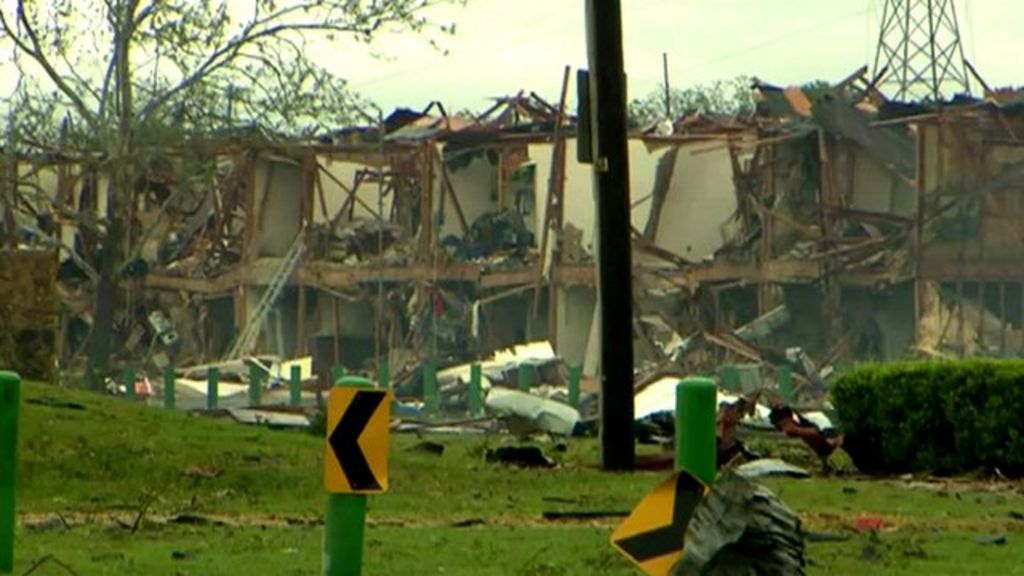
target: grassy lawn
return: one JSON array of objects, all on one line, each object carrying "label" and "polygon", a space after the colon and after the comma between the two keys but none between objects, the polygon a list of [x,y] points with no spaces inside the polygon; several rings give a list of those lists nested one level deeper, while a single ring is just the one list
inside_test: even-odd
[{"label": "grassy lawn", "polygon": [[[302,432],[274,431],[131,405],[123,400],[29,384],[24,393],[18,502],[23,524],[17,535],[17,575],[44,561],[32,574],[317,574],[321,562],[322,464],[324,441]],[[516,470],[483,461],[485,447],[503,442],[501,438],[394,436],[391,463],[391,492],[371,498],[364,564],[366,574],[524,575],[637,574],[606,542],[619,517],[560,522],[544,520],[544,511],[628,511],[663,475],[653,473],[605,474],[595,470],[596,444],[588,440],[571,441],[564,452],[549,451],[562,465],[556,470]],[[844,543],[808,543],[809,573],[836,576],[858,574],[1024,574],[1024,500],[1019,485],[957,482],[946,485],[850,479],[776,480],[765,482],[801,515],[808,529],[849,536]],[[850,527],[863,514],[883,516],[887,526],[878,538],[854,533]],[[423,439],[445,444],[441,457],[415,448]],[[1006,545],[982,545],[977,538],[1005,533]],[[168,520],[183,514],[206,523],[181,523]],[[56,405],[71,402],[80,408]]]}]

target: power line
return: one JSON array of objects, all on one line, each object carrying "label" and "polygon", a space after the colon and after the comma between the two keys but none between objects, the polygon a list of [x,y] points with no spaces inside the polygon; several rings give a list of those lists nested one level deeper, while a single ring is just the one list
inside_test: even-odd
[{"label": "power line", "polygon": [[[868,14],[867,8],[821,20],[806,26],[789,30],[766,40],[746,46],[736,51],[725,54],[694,64],[672,70],[672,75],[677,77],[682,73],[736,58],[764,48],[790,40],[794,37],[810,32],[819,31],[826,27],[845,21],[853,17]],[[654,76],[644,76],[635,78],[635,83],[643,83],[657,78]]]}]

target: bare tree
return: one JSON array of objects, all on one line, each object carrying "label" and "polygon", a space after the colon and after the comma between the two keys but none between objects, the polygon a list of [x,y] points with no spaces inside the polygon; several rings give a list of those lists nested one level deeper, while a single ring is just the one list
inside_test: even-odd
[{"label": "bare tree", "polygon": [[216,130],[250,120],[267,129],[317,129],[320,123],[340,122],[351,109],[352,96],[344,84],[306,57],[307,43],[315,37],[333,41],[338,35],[369,43],[385,32],[446,33],[452,29],[429,22],[424,13],[431,6],[465,0],[250,0],[246,2],[178,0],[21,0],[5,2],[0,10],[1,41],[7,43],[23,76],[13,101],[25,107],[18,112],[34,112],[35,137],[26,125],[17,130],[37,146],[55,146],[60,116],[73,120],[75,144],[96,158],[95,170],[108,182],[105,226],[88,352],[87,375],[90,381],[108,368],[121,271],[130,247],[125,245],[126,218],[148,150],[164,143],[168,130],[178,133]]}]

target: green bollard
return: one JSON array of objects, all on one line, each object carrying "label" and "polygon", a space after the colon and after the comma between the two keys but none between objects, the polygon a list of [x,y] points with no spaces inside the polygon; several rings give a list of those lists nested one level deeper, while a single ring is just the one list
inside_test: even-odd
[{"label": "green bollard", "polygon": [[475,363],[471,365],[469,394],[468,401],[470,416],[475,417],[483,415],[482,375],[482,369],[480,364]]},{"label": "green bollard", "polygon": [[207,410],[216,410],[218,407],[220,370],[216,367],[210,367],[208,370],[207,405]]},{"label": "green bollard", "polygon": [[428,416],[433,416],[438,414],[439,410],[439,401],[436,374],[436,370],[431,362],[426,362],[423,366],[423,386],[424,410]]},{"label": "green bollard", "polygon": [[[324,534],[323,572],[324,576],[357,576],[361,574],[366,512],[366,494],[338,494],[328,493],[327,499]],[[336,381],[334,386],[357,387],[373,387],[373,382],[367,379],[358,377],[346,377]]]},{"label": "green bollard", "polygon": [[289,402],[290,406],[295,407],[299,406],[301,403],[302,385],[301,366],[293,365],[290,369],[290,391]]},{"label": "green bollard", "polygon": [[136,373],[134,369],[129,367],[124,370],[123,376],[126,388],[125,397],[129,400],[134,400],[136,396],[135,389]]},{"label": "green bollard", "polygon": [[167,365],[164,370],[164,404],[166,409],[172,410],[175,408],[176,396],[176,392],[175,388],[176,384],[176,374],[173,365]]},{"label": "green bollard", "polygon": [[675,440],[676,452],[675,464],[676,470],[687,470],[709,486],[713,485],[716,476],[717,464],[717,436],[716,417],[717,388],[714,380],[706,378],[688,378],[677,384],[676,415],[676,436]]},{"label": "green bollard", "polygon": [[518,387],[520,391],[529,392],[532,386],[532,367],[527,364],[520,364],[518,367]]},{"label": "green bollard", "polygon": [[792,403],[793,399],[793,390],[792,367],[788,365],[783,365],[778,368],[778,382],[779,392],[783,399],[788,403]]},{"label": "green bollard", "polygon": [[343,365],[339,364],[332,366],[331,370],[332,376],[332,386],[336,386],[341,379],[345,378],[345,369]]},{"label": "green bollard", "polygon": [[0,375],[0,573],[5,574],[12,573],[14,569],[14,543],[16,524],[16,492],[15,488],[17,475],[18,421],[19,416],[21,379],[17,373],[2,371]]},{"label": "green bollard", "polygon": [[386,390],[389,389],[391,384],[390,379],[390,366],[387,360],[382,360],[378,366],[378,379],[377,384],[378,388]]},{"label": "green bollard", "polygon": [[740,391],[741,385],[739,371],[736,366],[731,364],[723,366],[721,373],[722,388],[729,392],[735,393]]},{"label": "green bollard", "polygon": [[254,408],[259,406],[261,402],[262,384],[262,370],[255,364],[251,364],[249,372],[249,399],[250,407]]},{"label": "green bollard", "polygon": [[576,365],[569,368],[568,397],[569,404],[574,407],[578,407],[580,392],[580,385],[582,377],[582,365]]}]

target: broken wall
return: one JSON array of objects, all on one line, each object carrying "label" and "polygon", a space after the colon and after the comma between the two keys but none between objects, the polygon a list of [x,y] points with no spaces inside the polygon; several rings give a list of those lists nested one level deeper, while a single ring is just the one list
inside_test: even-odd
[{"label": "broken wall", "polygon": [[[331,155],[323,155],[317,158],[319,165],[322,169],[319,175],[319,184],[323,191],[323,206],[318,191],[314,191],[313,223],[326,224],[344,207],[350,194],[354,189],[353,200],[350,213],[353,219],[376,219],[379,205],[379,188],[376,182],[360,183],[357,188],[357,177],[359,173],[367,171],[375,172],[380,169],[370,161],[360,162],[349,159],[338,159]],[[390,199],[386,199],[384,208],[387,221]],[[324,217],[324,205],[328,216]],[[341,219],[346,221],[347,215]]]},{"label": "broken wall", "polygon": [[[569,136],[566,140],[566,154],[564,187],[565,205],[564,222],[582,231],[581,243],[585,251],[594,255],[596,218],[592,165],[577,163],[577,139]],[[645,226],[650,208],[650,200],[641,200],[649,195],[654,185],[655,169],[658,159],[667,152],[666,147],[652,150],[639,138],[630,138],[628,145],[630,168],[631,221],[634,227],[640,230]],[[535,186],[537,201],[537,212],[534,226],[539,230],[546,217],[546,202],[552,166],[552,143],[529,144],[529,157],[535,164]],[[536,239],[538,247],[542,239],[538,233]],[[549,249],[553,242],[549,236]]]},{"label": "broken wall", "polygon": [[583,365],[585,360],[593,322],[596,303],[596,292],[593,288],[584,286],[571,286],[569,287],[559,287],[557,300],[558,308],[557,342],[556,349],[561,357],[570,365]]},{"label": "broken wall", "polygon": [[841,199],[845,199],[849,207],[857,210],[887,214],[910,218],[916,215],[917,193],[915,188],[855,143],[848,141],[842,141],[829,148],[833,151],[833,184]]}]

